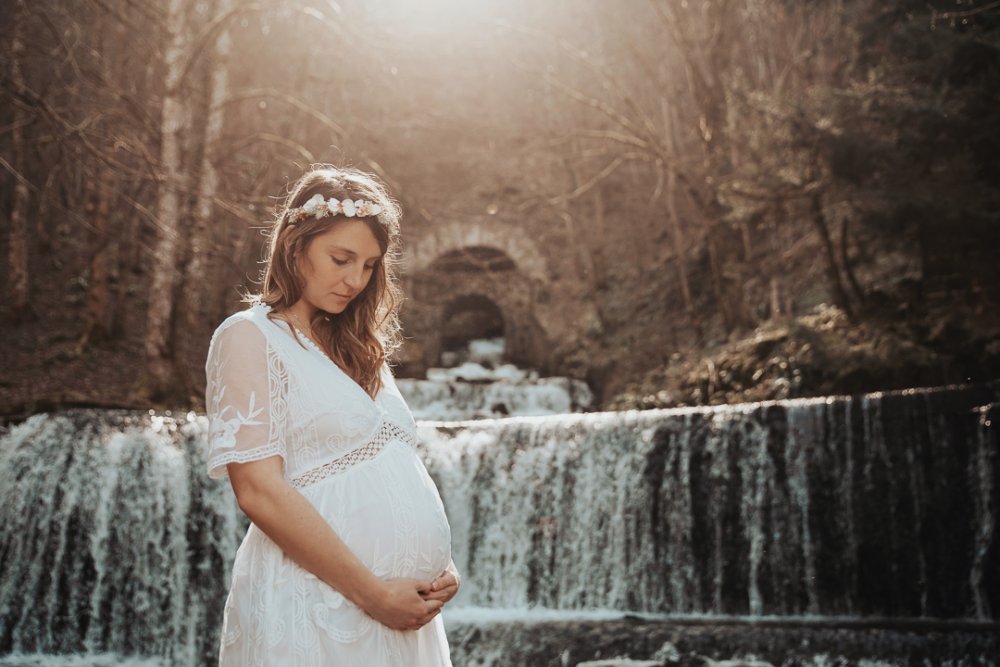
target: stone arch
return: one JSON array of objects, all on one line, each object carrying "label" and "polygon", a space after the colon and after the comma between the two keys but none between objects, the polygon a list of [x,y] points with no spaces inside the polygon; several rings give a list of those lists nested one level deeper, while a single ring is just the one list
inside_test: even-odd
[{"label": "stone arch", "polygon": [[[459,349],[466,341],[483,337],[504,337],[504,360],[546,372],[549,365],[549,338],[534,315],[536,297],[543,282],[529,274],[520,263],[496,246],[512,244],[484,243],[481,237],[471,235],[462,239],[470,244],[456,246],[457,240],[436,246],[425,244],[420,252],[427,252],[429,247],[438,247],[439,254],[424,257],[420,263],[408,263],[405,278],[409,298],[403,312],[404,328],[413,342],[405,347],[403,372],[420,377],[426,368],[440,365],[444,353]],[[544,266],[535,263],[535,273],[544,273]]]},{"label": "stone arch", "polygon": [[504,225],[490,225],[461,223],[457,222],[438,226],[411,242],[408,249],[404,249],[403,255],[404,265],[408,273],[417,273],[428,268],[439,258],[452,252],[471,247],[483,247],[494,248],[502,252],[513,260],[520,271],[535,280],[545,282],[548,274],[546,262],[533,241],[520,228]]}]

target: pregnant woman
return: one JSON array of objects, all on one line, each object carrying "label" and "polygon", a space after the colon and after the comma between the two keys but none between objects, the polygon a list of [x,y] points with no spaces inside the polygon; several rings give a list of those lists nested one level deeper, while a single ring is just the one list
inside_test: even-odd
[{"label": "pregnant woman", "polygon": [[364,172],[321,165],[308,170],[293,187],[272,230],[260,295],[247,295],[248,308],[230,315],[214,332],[207,357],[208,472],[211,477],[229,479],[240,506],[252,522],[236,554],[221,634],[219,666],[451,666],[440,608],[458,592],[459,576],[451,559],[450,528],[436,487],[414,449],[417,439],[414,418],[396,386],[386,358],[401,342],[397,314],[400,298],[392,267],[398,256],[400,210],[382,185]]}]

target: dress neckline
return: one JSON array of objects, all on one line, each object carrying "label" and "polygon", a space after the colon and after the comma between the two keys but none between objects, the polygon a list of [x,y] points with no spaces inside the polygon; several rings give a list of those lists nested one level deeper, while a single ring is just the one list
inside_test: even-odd
[{"label": "dress neckline", "polygon": [[374,398],[352,377],[345,371],[331,358],[325,353],[319,345],[297,327],[290,322],[284,319],[276,320],[266,316],[266,313],[272,310],[271,306],[262,302],[258,301],[253,304],[262,308],[265,312],[265,319],[273,323],[277,326],[278,321],[282,322],[288,326],[288,333],[290,336],[292,327],[300,335],[312,349],[319,354],[328,362],[351,384],[355,387],[376,407],[381,411],[382,409],[377,399],[383,394],[386,389],[386,384],[383,382],[375,398]]}]

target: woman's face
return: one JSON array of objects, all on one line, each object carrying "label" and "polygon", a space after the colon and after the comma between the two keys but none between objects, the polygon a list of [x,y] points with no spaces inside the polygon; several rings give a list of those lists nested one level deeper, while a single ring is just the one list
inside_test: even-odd
[{"label": "woman's face", "polygon": [[382,252],[378,241],[365,222],[355,219],[346,219],[337,223],[329,230],[313,238],[300,265],[300,271],[306,281],[302,298],[314,307],[329,313],[341,313],[353,299],[360,295],[371,278],[376,261],[381,258]]}]

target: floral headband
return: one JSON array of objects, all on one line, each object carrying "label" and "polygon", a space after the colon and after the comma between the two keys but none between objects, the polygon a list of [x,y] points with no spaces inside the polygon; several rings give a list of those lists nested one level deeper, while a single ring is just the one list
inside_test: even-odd
[{"label": "floral headband", "polygon": [[316,194],[300,207],[289,209],[288,214],[288,224],[294,224],[309,216],[321,218],[333,215],[342,215],[348,217],[363,217],[376,216],[383,211],[381,206],[373,202],[360,199],[356,200],[346,199],[342,201],[335,198],[325,199],[322,194]]}]

